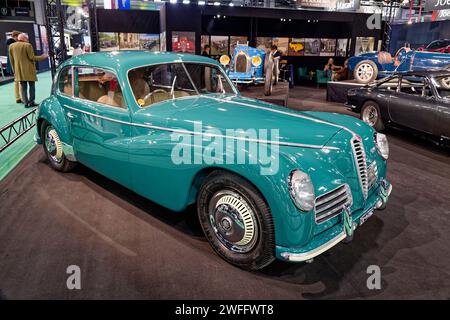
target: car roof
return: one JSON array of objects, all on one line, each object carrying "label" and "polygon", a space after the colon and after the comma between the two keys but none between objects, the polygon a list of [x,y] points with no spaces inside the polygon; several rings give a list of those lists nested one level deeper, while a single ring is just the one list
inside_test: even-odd
[{"label": "car roof", "polygon": [[85,65],[95,67],[101,67],[116,70],[123,70],[127,71],[134,68],[154,64],[177,62],[183,62],[206,63],[220,65],[215,60],[205,57],[192,54],[187,54],[167,52],[155,52],[145,51],[119,51],[101,52],[87,53],[73,57],[64,62],[61,67],[69,65]]},{"label": "car roof", "polygon": [[416,71],[398,72],[393,74],[395,77],[395,75],[412,76],[434,77],[443,76],[450,76],[450,70],[441,69],[439,70],[430,70]]}]

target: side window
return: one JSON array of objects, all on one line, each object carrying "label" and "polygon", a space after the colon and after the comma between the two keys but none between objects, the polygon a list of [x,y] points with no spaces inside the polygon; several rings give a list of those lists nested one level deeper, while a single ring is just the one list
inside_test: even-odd
[{"label": "side window", "polygon": [[401,81],[400,92],[412,95],[419,96],[427,96],[432,95],[432,93],[431,89],[427,83],[425,78],[421,77],[402,77]]},{"label": "side window", "polygon": [[120,108],[126,108],[121,88],[117,78],[116,78],[115,74],[109,71],[99,68],[77,67],[76,70],[76,84],[74,92],[74,96],[83,99]]},{"label": "side window", "polygon": [[147,107],[153,104],[163,101],[197,94],[182,65],[178,63],[173,64],[164,64],[138,68],[130,71],[128,75],[130,84],[136,101],[141,107]]},{"label": "side window", "polygon": [[66,68],[62,70],[59,74],[58,78],[58,82],[57,84],[59,93],[65,94],[71,96],[72,96],[72,88],[73,90],[72,81],[72,67],[66,67]]},{"label": "side window", "polygon": [[382,81],[379,86],[380,89],[384,89],[389,91],[393,91],[395,92],[397,90],[399,78],[396,76],[387,81]]}]

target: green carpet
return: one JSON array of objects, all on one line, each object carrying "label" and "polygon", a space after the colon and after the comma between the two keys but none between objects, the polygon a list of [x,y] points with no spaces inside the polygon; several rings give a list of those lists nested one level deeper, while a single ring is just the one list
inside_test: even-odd
[{"label": "green carpet", "polygon": [[[33,139],[35,128],[32,128],[31,130],[2,152],[0,154],[0,181],[16,166],[29,151],[36,145]],[[16,104],[13,89],[14,83],[7,83],[9,84],[0,85],[0,127],[2,127],[29,111],[30,109],[25,108],[23,104]],[[49,96],[51,88],[52,81],[50,72],[47,72],[38,74],[38,82],[36,82],[36,103],[40,102],[44,99]]]}]

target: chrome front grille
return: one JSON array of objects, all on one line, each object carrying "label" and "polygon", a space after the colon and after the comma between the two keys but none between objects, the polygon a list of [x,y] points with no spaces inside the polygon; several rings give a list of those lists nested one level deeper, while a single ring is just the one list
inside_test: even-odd
[{"label": "chrome front grille", "polygon": [[368,173],[368,189],[370,190],[371,187],[376,183],[378,176],[378,170],[377,165],[375,161],[373,161],[368,167],[367,169]]},{"label": "chrome front grille", "polygon": [[235,60],[235,71],[237,72],[241,72],[246,73],[250,71],[250,61],[248,55],[243,52],[239,52],[236,57]]},{"label": "chrome front grille", "polygon": [[345,206],[351,206],[352,202],[352,198],[350,189],[348,185],[344,184],[333,190],[317,197],[315,201],[315,217],[316,223],[321,223],[326,221],[340,214]]},{"label": "chrome front grille", "polygon": [[360,184],[364,198],[367,199],[368,193],[368,178],[367,169],[366,156],[363,144],[361,140],[355,137],[352,141],[352,146],[356,167]]}]

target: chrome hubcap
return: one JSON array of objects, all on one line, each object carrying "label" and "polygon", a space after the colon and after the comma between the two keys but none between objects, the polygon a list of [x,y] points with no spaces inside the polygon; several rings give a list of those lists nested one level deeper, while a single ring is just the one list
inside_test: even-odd
[{"label": "chrome hubcap", "polygon": [[373,67],[370,64],[364,63],[360,65],[357,70],[357,74],[359,79],[365,81],[369,81],[372,77],[374,73]]},{"label": "chrome hubcap", "polygon": [[45,146],[47,151],[49,155],[52,160],[58,163],[61,162],[63,154],[62,148],[62,144],[58,135],[56,131],[53,127],[50,126],[46,128],[45,135]]},{"label": "chrome hubcap", "polygon": [[363,121],[373,127],[376,123],[378,118],[378,114],[377,110],[374,106],[370,105],[371,106],[366,107],[363,112]]},{"label": "chrome hubcap", "polygon": [[255,245],[257,238],[257,226],[254,214],[250,206],[240,195],[233,191],[229,190],[223,190],[213,195],[209,205],[209,220],[216,236],[223,245],[230,250],[240,253],[245,253],[250,251]]}]

